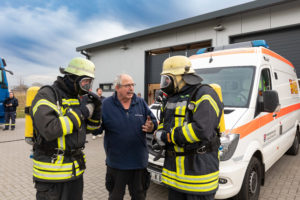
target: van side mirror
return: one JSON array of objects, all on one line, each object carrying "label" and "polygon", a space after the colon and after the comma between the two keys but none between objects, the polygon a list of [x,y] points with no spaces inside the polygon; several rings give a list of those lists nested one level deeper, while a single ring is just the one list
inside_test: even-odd
[{"label": "van side mirror", "polygon": [[269,91],[264,91],[263,94],[263,111],[266,112],[273,112],[277,110],[280,105],[279,102],[279,97],[277,91],[273,90],[267,90]]},{"label": "van side mirror", "polygon": [[7,66],[6,65],[5,59],[2,58],[2,59],[3,66]]}]

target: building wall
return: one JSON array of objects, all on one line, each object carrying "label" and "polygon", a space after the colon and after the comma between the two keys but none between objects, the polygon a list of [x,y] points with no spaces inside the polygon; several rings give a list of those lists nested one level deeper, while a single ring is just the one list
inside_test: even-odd
[{"label": "building wall", "polygon": [[[300,1],[294,1],[288,3],[258,10],[245,13],[204,22],[191,26],[183,27],[173,30],[155,34],[141,38],[136,38],[126,42],[128,50],[119,49],[124,43],[115,44],[104,48],[93,50],[91,60],[96,64],[96,76],[94,84],[94,90],[101,83],[112,83],[117,74],[124,73],[129,73],[137,84],[135,91],[140,92],[144,95],[145,65],[145,52],[150,50],[197,42],[208,40],[212,40],[212,45],[217,46],[229,44],[231,36],[278,28],[298,24],[300,24]],[[218,24],[225,26],[225,30],[217,32],[212,28]],[[112,93],[103,92],[107,96]]]}]

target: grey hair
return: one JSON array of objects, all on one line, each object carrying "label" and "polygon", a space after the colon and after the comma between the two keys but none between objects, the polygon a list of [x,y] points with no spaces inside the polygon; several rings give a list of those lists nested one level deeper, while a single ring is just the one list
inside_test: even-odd
[{"label": "grey hair", "polygon": [[114,81],[114,88],[116,88],[116,86],[120,86],[121,84],[122,78],[122,74],[118,74],[120,75],[117,75]]}]

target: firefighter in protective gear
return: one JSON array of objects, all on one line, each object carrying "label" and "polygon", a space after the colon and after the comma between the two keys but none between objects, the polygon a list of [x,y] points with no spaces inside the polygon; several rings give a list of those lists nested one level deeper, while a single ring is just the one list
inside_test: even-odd
[{"label": "firefighter in protective gear", "polygon": [[201,84],[202,78],[198,76],[192,68],[190,60],[184,56],[174,56],[164,60],[160,86],[162,91],[168,94],[167,102],[163,105],[161,115],[161,120],[154,138],[163,141],[166,145],[165,160],[162,172],[162,182],[169,187],[169,199],[176,200],[191,199],[213,199],[218,188],[219,168],[218,149],[220,144],[219,135],[219,125],[222,112],[223,106],[216,92],[208,85]]},{"label": "firefighter in protective gear", "polygon": [[[92,62],[83,58],[73,58],[66,68],[59,68],[64,77],[58,77],[52,86],[44,86],[39,90],[32,103],[30,112],[33,122],[34,131],[33,160],[33,178],[37,192],[36,197],[37,200],[46,200],[50,199],[61,200],[82,200],[83,190],[83,174],[86,167],[85,164],[86,159],[83,150],[85,144],[87,132],[91,132],[100,127],[101,107],[101,102],[97,95],[90,93],[94,76],[95,67]],[[81,98],[82,94],[85,97]]]}]

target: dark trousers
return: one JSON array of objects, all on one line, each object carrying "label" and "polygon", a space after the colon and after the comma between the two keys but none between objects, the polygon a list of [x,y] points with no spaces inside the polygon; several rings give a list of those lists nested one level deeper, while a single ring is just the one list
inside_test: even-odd
[{"label": "dark trousers", "polygon": [[145,200],[146,196],[147,189],[149,188],[150,182],[150,173],[146,170],[148,169],[125,170],[121,170],[112,168],[108,166],[107,165],[106,182],[106,188],[109,192],[109,200],[123,200],[124,194],[125,196],[125,189],[127,184],[128,186],[129,192],[132,200]]},{"label": "dark trousers", "polygon": [[83,198],[83,178],[81,175],[81,177],[73,181],[66,182],[60,183],[50,183],[35,181],[35,187],[37,191],[36,196],[36,200],[82,200]]},{"label": "dark trousers", "polygon": [[214,198],[215,194],[207,195],[195,195],[191,194],[183,193],[170,189],[169,188],[168,199],[169,200],[214,200]]},{"label": "dark trousers", "polygon": [[14,111],[12,112],[5,112],[5,129],[9,129],[10,121],[11,118],[11,129],[14,129],[15,127],[16,112]]}]

